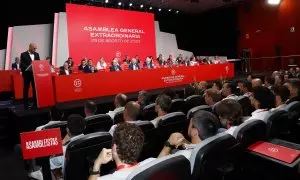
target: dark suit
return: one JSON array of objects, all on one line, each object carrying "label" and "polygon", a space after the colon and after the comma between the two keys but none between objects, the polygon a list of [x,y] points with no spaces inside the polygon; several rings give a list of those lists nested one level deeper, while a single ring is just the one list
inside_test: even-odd
[{"label": "dark suit", "polygon": [[[60,75],[67,75],[64,69],[65,68],[60,68],[59,76]],[[67,70],[69,71],[69,75],[71,75],[72,74],[72,70]]]},{"label": "dark suit", "polygon": [[110,68],[110,72],[112,72],[119,71],[117,70],[118,68],[119,70],[120,71],[122,71],[122,68],[119,66],[111,66]]},{"label": "dark suit", "polygon": [[[134,70],[134,64],[130,63],[128,68],[131,70]],[[139,70],[140,68],[138,64],[135,64],[136,68],[136,70]]]},{"label": "dark suit", "polygon": [[[93,73],[92,68],[91,66],[87,65],[83,68],[83,72],[86,73]],[[97,70],[94,66],[94,72],[97,72]]]},{"label": "dark suit", "polygon": [[73,67],[74,63],[73,61],[68,61],[68,60],[64,62],[68,63],[69,67]]},{"label": "dark suit", "polygon": [[19,63],[19,67],[18,69],[17,63],[13,63],[12,66],[12,70],[19,70],[20,69],[20,65]]},{"label": "dark suit", "polygon": [[81,65],[79,65],[78,68],[79,71],[83,71],[84,67]]},{"label": "dark suit", "polygon": [[[34,80],[33,73],[32,71],[26,71],[27,68],[32,64],[32,60],[28,51],[25,52],[21,53],[20,61],[21,59],[20,65],[22,73],[23,79],[23,97],[24,105],[25,109],[28,108],[28,93],[30,84],[30,82],[32,87],[33,93],[33,101],[35,106],[37,104],[36,100],[36,96]],[[39,54],[35,52],[34,55],[34,60],[40,60]]]},{"label": "dark suit", "polygon": [[[145,62],[143,65],[144,68],[153,69],[154,67],[152,63],[148,64]],[[149,66],[149,67],[148,68],[148,66]]]}]

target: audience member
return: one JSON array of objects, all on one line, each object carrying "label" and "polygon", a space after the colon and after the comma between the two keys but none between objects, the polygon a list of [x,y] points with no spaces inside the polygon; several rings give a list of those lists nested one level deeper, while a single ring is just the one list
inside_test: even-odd
[{"label": "audience member", "polygon": [[87,63],[85,59],[83,59],[81,60],[81,64],[82,65],[78,66],[78,70],[81,71],[83,71],[84,67],[85,69],[86,63]]},{"label": "audience member", "polygon": [[74,62],[72,58],[73,57],[69,57],[67,61],[65,62],[68,63],[69,68],[72,68],[74,66]]},{"label": "audience member", "polygon": [[289,77],[289,76],[290,75],[286,74],[285,73],[283,83],[286,83],[288,81]]},{"label": "audience member", "polygon": [[122,71],[122,69],[118,62],[117,58],[114,58],[112,62],[112,66],[110,68],[110,72]]},{"label": "audience member", "polygon": [[260,78],[256,78],[254,79],[253,79],[251,83],[252,83],[252,88],[258,87],[262,86],[262,80]]},{"label": "audience member", "polygon": [[[59,156],[55,156],[50,158],[50,169],[52,170],[56,177],[60,177],[62,173],[58,173],[61,168],[64,169],[65,156],[67,147],[69,143],[83,136],[83,134],[85,127],[85,123],[84,118],[79,115],[77,115],[73,114],[75,115],[71,115],[68,117],[67,128],[67,134],[65,138],[64,138],[62,142],[63,144],[63,155]],[[62,172],[64,172],[63,169]]]},{"label": "audience member", "polygon": [[191,155],[192,149],[193,149],[199,145],[204,140],[217,134],[217,131],[218,127],[216,126],[216,122],[218,121],[217,117],[213,114],[209,112],[205,111],[199,111],[195,113],[190,121],[188,129],[188,135],[192,142],[188,142],[181,133],[172,133],[159,155],[159,157],[163,157],[164,156],[169,155],[172,150],[181,146],[185,149],[177,152],[176,153],[184,155],[187,159],[189,159]]},{"label": "audience member", "polygon": [[213,109],[215,108],[215,104],[222,100],[222,96],[220,92],[219,91],[212,88],[205,91],[205,103]]},{"label": "audience member", "polygon": [[270,76],[265,76],[264,81],[264,86],[270,89],[271,90],[275,89],[274,88],[273,84],[274,86],[274,79]]},{"label": "audience member", "polygon": [[252,79],[253,81],[252,76],[250,73],[247,77],[247,81],[250,83],[252,83]]},{"label": "audience member", "polygon": [[256,109],[254,110],[256,111],[252,112],[251,117],[247,120],[254,119],[264,120],[264,119],[269,112],[268,110],[269,110],[275,107],[275,97],[271,90],[265,87],[261,86],[260,86],[253,89],[253,94],[250,99],[251,101],[252,106]]},{"label": "audience member", "polygon": [[164,94],[159,95],[156,99],[155,104],[155,110],[157,114],[158,117],[151,121],[157,129],[158,124],[161,119],[161,117],[167,114],[170,108],[172,101],[172,99],[168,96]]},{"label": "audience member", "polygon": [[20,70],[20,58],[19,57],[15,57],[15,61],[16,62],[12,63],[12,70]]},{"label": "audience member", "polygon": [[149,95],[147,91],[140,91],[138,94],[138,98],[137,102],[140,106],[140,107],[142,111],[144,107],[148,105],[149,105]]},{"label": "audience member", "polygon": [[129,65],[129,69],[132,70],[139,70],[140,68],[139,64],[138,64],[136,59],[134,58],[132,58],[132,60],[130,64]]},{"label": "audience member", "polygon": [[[242,123],[243,113],[243,109],[239,102],[235,100],[231,99],[227,99],[222,101],[221,101],[215,106],[216,113],[219,117],[222,127],[226,129],[225,132],[232,135],[237,126],[238,126]],[[222,131],[221,129],[219,132]]]},{"label": "audience member", "polygon": [[168,96],[172,99],[176,99],[177,97],[177,96],[176,92],[172,89],[167,89],[165,90],[164,90],[163,94],[167,95]]},{"label": "audience member", "polygon": [[296,69],[296,78],[300,78],[300,68],[298,66]]},{"label": "audience member", "polygon": [[290,68],[289,71],[289,73],[287,73],[288,77],[287,79],[292,78],[297,78],[296,73],[296,72],[295,68]]},{"label": "audience member", "polygon": [[107,113],[113,120],[115,115],[117,112],[120,112],[124,110],[124,106],[126,105],[127,101],[127,96],[124,94],[119,94],[117,95],[116,95],[114,99],[114,103],[115,109],[112,111],[110,111]]},{"label": "audience member", "polygon": [[238,96],[235,94],[237,90],[237,87],[235,83],[231,82],[226,82],[228,83],[224,83],[222,90],[222,94],[225,98],[223,99],[232,99],[237,100]]},{"label": "audience member", "polygon": [[275,81],[274,86],[281,86],[283,84],[284,80],[284,76],[282,75],[276,75],[275,77]]},{"label": "audience member", "polygon": [[238,86],[242,95],[245,96],[249,98],[251,95],[252,88],[252,84],[250,82],[246,81],[240,81],[239,83],[238,81]]},{"label": "audience member", "polygon": [[68,68],[70,67],[68,63],[66,61],[62,67],[60,67],[60,70],[59,75],[68,75],[72,74],[72,70]]},{"label": "audience member", "polygon": [[295,78],[291,78],[293,79],[289,79],[286,83],[285,86],[289,89],[290,93],[290,95],[289,99],[286,103],[286,104],[290,104],[292,102],[296,101],[300,101],[300,80]]},{"label": "audience member", "polygon": [[107,149],[103,148],[98,157],[95,161],[93,167],[92,171],[90,175],[89,180],[97,180],[100,174],[101,165],[106,164],[111,161],[115,162],[117,170],[111,174],[103,176],[98,179],[105,180],[114,180],[118,179],[122,180],[126,179],[129,174],[135,169],[148,163],[155,159],[154,158],[150,158],[143,161],[139,163],[137,162],[143,147],[144,143],[144,136],[143,132],[139,127],[134,124],[130,123],[120,123],[116,128],[113,136],[112,145],[112,149]]},{"label": "audience member", "polygon": [[190,96],[195,95],[195,88],[194,87],[190,85],[190,86],[185,87],[184,92],[184,97],[186,98]]},{"label": "audience member", "polygon": [[212,88],[215,90],[220,91],[222,88],[222,83],[219,81],[214,81]]},{"label": "audience member", "polygon": [[203,81],[199,82],[199,83],[197,88],[199,92],[198,93],[199,95],[203,96],[205,92],[206,88],[207,90],[207,85],[208,85],[206,81]]},{"label": "audience member", "polygon": [[88,101],[85,102],[84,108],[85,118],[95,115],[97,112],[97,104],[93,101],[88,100]]},{"label": "audience member", "polygon": [[[139,116],[140,110],[140,105],[137,103],[133,101],[131,101],[126,104],[123,112],[123,116],[124,122],[133,123],[137,122],[137,117]],[[109,133],[113,136],[115,129],[117,125],[116,123],[115,125],[114,125],[110,128]]]},{"label": "audience member", "polygon": [[290,95],[290,93],[289,89],[285,86],[276,86],[274,90],[275,98],[275,102],[276,108],[271,109],[271,111],[277,110],[280,109],[285,109],[283,108],[287,105],[285,104],[288,99]]},{"label": "audience member", "polygon": [[272,74],[272,78],[275,79],[275,76],[277,76],[281,74],[277,71],[274,71]]},{"label": "audience member", "polygon": [[97,63],[96,68],[99,72],[99,70],[103,70],[107,68],[107,64],[102,56],[98,62]]}]

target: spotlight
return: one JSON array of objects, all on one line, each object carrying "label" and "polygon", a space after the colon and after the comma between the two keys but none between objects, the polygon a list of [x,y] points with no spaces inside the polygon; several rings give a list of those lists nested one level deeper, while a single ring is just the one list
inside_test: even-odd
[{"label": "spotlight", "polygon": [[122,4],[122,2],[118,2],[118,5],[121,6]]},{"label": "spotlight", "polygon": [[149,7],[149,10],[152,10],[152,7]]},{"label": "spotlight", "polygon": [[130,8],[133,4],[131,3],[129,3]]},{"label": "spotlight", "polygon": [[110,0],[105,0],[105,3],[108,3],[109,1]]},{"label": "spotlight", "polygon": [[161,11],[161,8],[159,8],[158,11]]},{"label": "spotlight", "polygon": [[141,6],[140,4],[140,8],[143,8],[144,7],[143,3]]},{"label": "spotlight", "polygon": [[178,14],[179,12],[177,9],[176,13]]},{"label": "spotlight", "polygon": [[271,5],[276,5],[280,4],[281,0],[268,0],[268,3]]}]

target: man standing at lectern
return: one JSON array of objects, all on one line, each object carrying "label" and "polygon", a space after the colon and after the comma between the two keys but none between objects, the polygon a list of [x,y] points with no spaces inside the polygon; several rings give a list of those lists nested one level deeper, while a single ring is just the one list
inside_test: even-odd
[{"label": "man standing at lectern", "polygon": [[40,60],[39,54],[36,52],[37,46],[35,43],[31,43],[30,42],[28,51],[21,53],[21,58],[20,56],[21,64],[21,68],[23,79],[23,93],[24,109],[27,110],[30,108],[28,101],[28,95],[30,83],[31,83],[33,94],[33,107],[35,107],[37,106],[36,97],[35,87],[33,74],[31,65],[33,60]]}]

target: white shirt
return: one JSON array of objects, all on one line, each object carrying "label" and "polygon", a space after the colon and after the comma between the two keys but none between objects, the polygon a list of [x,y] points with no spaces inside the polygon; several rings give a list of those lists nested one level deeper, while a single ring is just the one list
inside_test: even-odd
[{"label": "white shirt", "polygon": [[272,112],[278,110],[284,110],[284,109],[286,106],[286,104],[283,104],[275,108],[272,108],[270,111]]},{"label": "white shirt", "polygon": [[253,94],[251,92],[247,92],[242,96],[248,97],[248,98]]},{"label": "white shirt", "polygon": [[238,99],[238,96],[234,94],[231,94],[229,95],[225,98],[223,100],[227,99],[231,99],[236,100]]},{"label": "white shirt", "polygon": [[64,174],[64,168],[65,156],[67,147],[69,143],[81,137],[85,135],[81,134],[77,136],[71,138],[70,141],[68,144],[63,146],[63,155],[59,156],[56,156],[49,159],[50,165],[50,169],[52,170],[61,168],[63,169],[62,171]]},{"label": "white shirt", "polygon": [[[112,174],[110,174],[96,178],[99,180],[124,180],[137,168],[132,168],[128,170],[122,170],[116,171]],[[156,159],[157,158],[149,158],[139,163],[137,166],[138,167],[145,165]]]},{"label": "white shirt", "polygon": [[29,54],[32,61],[34,61],[34,54],[33,54],[28,51]]},{"label": "white shirt", "polygon": [[117,112],[120,112],[124,110],[124,107],[117,107],[119,108],[115,108],[113,111],[109,111],[109,112],[105,114],[109,115],[113,120],[115,115]]},{"label": "white shirt", "polygon": [[248,119],[246,121],[254,119],[263,120],[264,122],[265,117],[268,115],[269,111],[264,109],[259,109],[257,110],[253,112],[252,113],[251,115],[253,115]]},{"label": "white shirt", "polygon": [[21,69],[20,68],[20,64],[16,64],[17,66],[17,70]]},{"label": "white shirt", "polygon": [[68,75],[69,75],[69,71],[67,70],[65,70],[65,74]]},{"label": "white shirt", "polygon": [[[113,136],[115,129],[116,128],[118,124],[116,124],[112,126],[111,127],[109,131],[109,132],[111,135],[112,136]],[[138,120],[136,121],[127,121],[127,123],[135,123],[140,121]]]},{"label": "white shirt", "polygon": [[233,126],[231,127],[227,130],[225,132],[231,135],[233,135],[233,133],[238,126]]},{"label": "white shirt", "polygon": [[161,120],[162,116],[160,116],[151,121],[152,124],[153,122],[154,127],[157,128],[158,126],[159,121]]},{"label": "white shirt", "polygon": [[49,121],[47,124],[37,127],[35,131],[41,131],[45,126],[59,123],[62,121]]},{"label": "white shirt", "polygon": [[107,65],[105,62],[101,64],[102,63],[98,62],[96,67],[98,71],[99,70],[106,69]]}]

